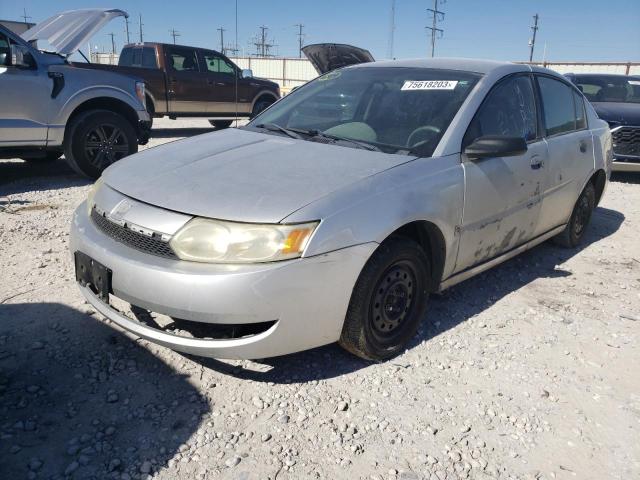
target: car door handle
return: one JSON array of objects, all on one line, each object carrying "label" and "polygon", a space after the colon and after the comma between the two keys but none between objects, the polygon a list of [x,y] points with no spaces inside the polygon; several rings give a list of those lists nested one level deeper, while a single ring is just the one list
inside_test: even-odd
[{"label": "car door handle", "polygon": [[545,165],[544,164],[543,160],[539,157],[535,156],[531,158],[531,164],[530,162],[531,169],[532,169],[536,170],[541,168]]},{"label": "car door handle", "polygon": [[579,149],[581,153],[586,153],[587,151],[587,142],[583,140],[584,141],[580,141],[579,145]]}]

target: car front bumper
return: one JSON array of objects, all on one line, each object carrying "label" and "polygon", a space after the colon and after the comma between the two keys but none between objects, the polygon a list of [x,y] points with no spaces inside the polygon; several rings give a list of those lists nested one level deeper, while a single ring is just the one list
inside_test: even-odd
[{"label": "car front bumper", "polygon": [[623,157],[617,156],[612,163],[612,171],[617,172],[640,172],[640,157]]},{"label": "car front bumper", "polygon": [[266,330],[258,334],[232,339],[203,339],[180,336],[150,326],[127,316],[101,300],[87,287],[79,287],[87,300],[99,312],[124,329],[150,341],[178,351],[204,356],[223,358],[266,358],[300,351],[334,342],[339,338],[353,287],[364,265],[377,246],[377,243],[367,243],[312,257],[273,263],[241,265],[203,264],[158,257],[135,250],[110,238],[98,230],[89,216],[83,202],[74,214],[71,233],[71,252],[81,251],[112,271],[112,295],[137,307],[176,318],[209,324],[252,324],[262,322],[276,322]]}]

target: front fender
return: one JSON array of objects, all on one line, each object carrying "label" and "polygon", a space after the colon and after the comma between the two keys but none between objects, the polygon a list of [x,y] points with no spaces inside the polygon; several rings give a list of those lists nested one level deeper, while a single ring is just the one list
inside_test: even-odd
[{"label": "front fender", "polygon": [[446,278],[454,269],[459,239],[455,233],[456,225],[461,223],[464,191],[464,174],[457,154],[445,157],[413,160],[360,181],[353,185],[318,200],[286,217],[282,222],[291,223],[321,219],[321,223],[311,240],[305,252],[305,256],[312,256],[355,245],[373,242],[381,243],[398,228],[415,221],[427,221],[437,225],[445,238],[446,254],[443,274]]}]

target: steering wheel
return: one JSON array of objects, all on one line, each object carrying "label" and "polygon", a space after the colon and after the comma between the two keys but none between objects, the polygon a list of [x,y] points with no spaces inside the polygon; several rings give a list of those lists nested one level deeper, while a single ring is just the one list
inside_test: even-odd
[{"label": "steering wheel", "polygon": [[441,130],[437,127],[433,126],[421,126],[414,130],[409,136],[407,142],[407,147],[412,148],[416,147],[434,140]]}]

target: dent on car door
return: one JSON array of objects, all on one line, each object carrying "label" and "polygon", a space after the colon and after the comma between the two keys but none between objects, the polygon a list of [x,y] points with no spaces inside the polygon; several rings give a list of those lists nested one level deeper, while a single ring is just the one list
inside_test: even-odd
[{"label": "dent on car door", "polygon": [[533,237],[538,223],[541,209],[540,195],[546,172],[544,167],[547,159],[547,146],[538,134],[538,126],[535,97],[532,79],[527,74],[508,77],[503,80],[490,91],[472,121],[463,141],[463,149],[477,138],[488,135],[500,135],[524,138],[527,142],[527,151],[523,154],[505,157],[498,157],[470,160],[463,155],[463,166],[465,173],[465,202],[459,250],[456,265],[456,272],[484,262],[524,243]]},{"label": "dent on car door", "polygon": [[548,163],[549,181],[543,193],[542,218],[544,222],[541,228],[551,229],[567,222],[582,187],[594,165],[593,150],[593,140],[591,132],[587,127],[583,97],[569,85],[557,79],[541,75],[537,77],[544,115],[545,134],[550,156]]},{"label": "dent on car door", "polygon": [[47,76],[45,71],[38,70],[34,60],[29,53],[27,57],[34,63],[31,68],[11,66],[11,60],[10,45],[12,40],[0,31],[0,146],[29,145],[46,145],[49,116],[49,106],[51,99],[52,80]]}]

